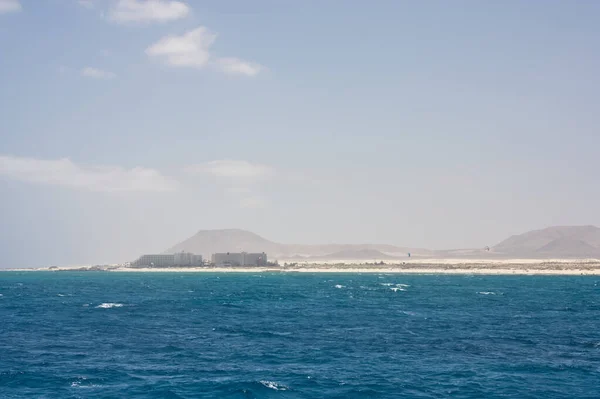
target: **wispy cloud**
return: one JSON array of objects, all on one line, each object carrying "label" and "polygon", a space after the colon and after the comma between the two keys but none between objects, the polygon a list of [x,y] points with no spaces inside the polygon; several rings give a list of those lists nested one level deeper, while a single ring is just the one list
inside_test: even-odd
[{"label": "wispy cloud", "polygon": [[146,53],[148,56],[161,58],[167,65],[175,67],[184,67],[203,68],[208,65],[212,65],[224,72],[230,74],[237,74],[254,77],[264,68],[256,63],[245,61],[234,57],[214,58],[211,53],[211,48],[217,38],[217,34],[212,32],[206,27],[201,26],[178,36],[174,35],[166,36],[146,49]]},{"label": "wispy cloud", "polygon": [[86,67],[81,70],[81,75],[85,77],[96,79],[111,79],[115,77],[116,76],[114,73],[91,67]]},{"label": "wispy cloud", "polygon": [[34,183],[60,186],[97,192],[157,192],[172,191],[178,188],[178,183],[155,170],[141,167],[135,167],[131,169],[126,169],[116,166],[86,166],[78,165],[66,158],[53,160],[46,160],[9,156],[0,156],[0,175],[16,180]]},{"label": "wispy cloud", "polygon": [[[212,185],[226,198],[241,208],[253,209],[264,208],[269,205],[269,199],[265,191],[265,183],[273,181],[277,175],[274,169],[270,166],[238,160],[219,160],[187,166],[179,175],[167,176],[155,169],[142,167],[125,168],[117,166],[84,165],[73,162],[69,158],[55,159],[41,159],[4,155],[0,155],[0,177],[28,183],[69,188],[94,192],[122,193],[143,192],[169,192],[181,189],[198,187],[198,181],[203,185]],[[184,174],[188,176],[186,180]]]},{"label": "wispy cloud", "polygon": [[0,0],[0,14],[2,14],[21,11],[22,7],[19,1],[17,0]]},{"label": "wispy cloud", "polygon": [[263,70],[262,66],[258,64],[241,60],[237,58],[231,57],[229,58],[221,58],[217,60],[217,65],[225,72],[229,74],[239,74],[253,77]]},{"label": "wispy cloud", "polygon": [[232,160],[226,159],[224,160],[217,160],[199,164],[192,165],[186,168],[186,172],[193,174],[201,174],[210,175],[222,179],[226,179],[242,181],[253,181],[270,177],[275,174],[274,169],[266,165],[240,160]]},{"label": "wispy cloud", "polygon": [[168,0],[118,0],[116,4],[110,9],[109,16],[110,20],[121,23],[167,22],[183,18],[189,14],[190,8],[184,2]]},{"label": "wispy cloud", "polygon": [[227,160],[219,160],[188,166],[185,170],[189,175],[196,176],[210,177],[222,187],[224,194],[233,199],[243,208],[262,208],[267,206],[268,201],[261,193],[263,185],[259,184],[276,176],[276,171],[271,167],[266,165],[240,160]]}]

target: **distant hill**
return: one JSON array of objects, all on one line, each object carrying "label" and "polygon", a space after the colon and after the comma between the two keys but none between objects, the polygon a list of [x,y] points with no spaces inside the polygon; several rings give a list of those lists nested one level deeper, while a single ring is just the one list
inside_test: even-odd
[{"label": "distant hill", "polygon": [[221,230],[202,230],[191,237],[178,244],[166,251],[168,253],[173,253],[183,251],[201,254],[206,257],[210,257],[211,254],[221,252],[266,252],[268,255],[281,253],[285,249],[282,245],[267,240],[254,233],[248,231],[236,229],[225,229]]},{"label": "distant hill", "polygon": [[[167,253],[172,253],[184,251],[200,254],[209,258],[213,252],[266,252],[270,259],[298,259],[309,260],[314,258],[345,259],[392,259],[398,256],[405,257],[409,251],[415,255],[432,256],[432,251],[421,249],[399,247],[391,245],[369,244],[344,244],[310,245],[283,244],[270,241],[254,233],[238,229],[226,229],[222,230],[201,230],[193,236],[165,251]],[[356,257],[337,257],[342,256],[360,256]]]},{"label": "distant hill", "polygon": [[164,252],[169,253],[184,251],[200,254],[208,258],[215,252],[267,252],[269,259],[304,261],[337,260],[405,260],[409,252],[413,258],[484,259],[493,258],[600,258],[600,229],[593,226],[557,226],[513,236],[493,247],[488,251],[482,248],[477,249],[433,250],[378,244],[338,244],[316,245],[283,244],[271,241],[251,232],[238,229],[212,230],[201,230],[191,237]]},{"label": "distant hill", "polygon": [[556,226],[538,230],[531,231],[523,234],[513,236],[493,247],[493,252],[500,255],[535,257],[564,257],[568,258],[575,257],[600,257],[600,228],[593,226]]}]

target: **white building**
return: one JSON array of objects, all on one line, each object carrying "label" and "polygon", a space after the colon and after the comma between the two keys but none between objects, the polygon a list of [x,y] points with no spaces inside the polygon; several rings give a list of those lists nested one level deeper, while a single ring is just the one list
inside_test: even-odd
[{"label": "white building", "polygon": [[267,266],[267,256],[264,252],[262,253],[249,253],[245,252],[237,253],[229,253],[217,253],[213,254],[211,259],[213,264],[217,266]]},{"label": "white building", "polygon": [[201,255],[196,255],[191,253],[181,252],[182,253],[170,254],[143,255],[132,263],[131,261],[131,267],[157,267],[196,266],[203,266],[203,260]]}]

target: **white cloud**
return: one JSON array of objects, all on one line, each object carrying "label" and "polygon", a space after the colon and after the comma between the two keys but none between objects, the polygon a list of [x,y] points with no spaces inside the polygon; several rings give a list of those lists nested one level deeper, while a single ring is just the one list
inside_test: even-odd
[{"label": "white cloud", "polygon": [[0,0],[0,14],[8,13],[13,12],[17,12],[22,10],[22,6],[18,0]]},{"label": "white cloud", "polygon": [[[212,59],[211,48],[217,38],[217,34],[213,33],[206,27],[201,26],[180,36],[172,35],[164,37],[146,49],[146,55],[153,57],[161,57],[167,65],[178,67],[186,67],[203,68],[210,64]],[[217,58],[212,64],[222,71],[229,74],[239,74],[252,77],[255,76],[265,68],[256,63],[246,61],[233,57],[225,57],[223,58]]]},{"label": "white cloud", "polygon": [[237,202],[240,207],[245,208],[263,208],[268,205],[268,201],[259,192],[265,188],[262,184],[256,184],[272,178],[277,174],[272,167],[266,165],[240,160],[216,160],[209,162],[188,166],[185,170],[189,175],[196,176],[204,176],[213,178],[221,187],[225,195]]},{"label": "white cloud", "polygon": [[146,54],[150,56],[155,56],[164,57],[167,64],[172,66],[193,67],[201,68],[207,64],[210,58],[209,49],[216,39],[216,35],[204,27],[199,27],[180,36],[169,35],[161,39],[146,50]]},{"label": "white cloud", "polygon": [[91,166],[85,167],[74,163],[66,158],[55,160],[45,160],[7,156],[0,156],[0,174],[13,179],[26,182],[61,186],[98,192],[136,192],[141,191],[145,192],[152,191],[156,192],[171,191],[177,189],[178,183],[155,170],[141,167],[135,167],[131,169],[126,169],[116,166]]},{"label": "white cloud", "polygon": [[253,181],[270,177],[274,175],[275,173],[274,169],[268,166],[241,160],[216,160],[209,162],[189,166],[186,170],[192,174],[204,174],[213,176],[217,178],[226,179],[231,179],[241,181]]},{"label": "white cloud", "polygon": [[183,18],[189,14],[190,9],[185,3],[180,1],[160,0],[118,0],[115,6],[110,10],[109,17],[112,21],[120,23],[153,22],[166,22]]},{"label": "white cloud", "polygon": [[240,74],[253,77],[257,75],[263,68],[261,65],[254,63],[241,60],[237,58],[230,57],[228,58],[222,58],[218,59],[217,63],[220,68],[225,72],[231,74]]},{"label": "white cloud", "polygon": [[81,70],[81,75],[85,77],[97,79],[111,79],[115,77],[116,76],[114,73],[91,67],[86,67]]}]

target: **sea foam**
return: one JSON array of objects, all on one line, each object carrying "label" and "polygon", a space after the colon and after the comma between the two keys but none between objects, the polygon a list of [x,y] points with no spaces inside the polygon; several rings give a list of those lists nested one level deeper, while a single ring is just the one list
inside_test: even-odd
[{"label": "sea foam", "polygon": [[123,307],[124,305],[120,303],[103,303],[95,307],[98,308],[108,308]]},{"label": "sea foam", "polygon": [[263,380],[259,382],[264,386],[271,389],[280,391],[284,391],[290,389],[286,386],[272,381],[270,381]]}]

